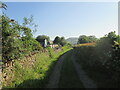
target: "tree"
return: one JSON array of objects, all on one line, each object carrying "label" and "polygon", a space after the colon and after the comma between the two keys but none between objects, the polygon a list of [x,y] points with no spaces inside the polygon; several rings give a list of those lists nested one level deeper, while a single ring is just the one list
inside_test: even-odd
[{"label": "tree", "polygon": [[[40,45],[32,36],[32,30],[29,26],[28,28],[28,24],[24,25],[22,25],[18,24],[15,20],[15,23],[9,21],[11,20],[5,15],[2,15],[2,57],[3,61],[6,61],[16,59],[21,57],[22,56],[29,54],[34,51],[36,50],[40,50],[42,49]],[[30,19],[29,17],[28,19],[26,19],[28,23]],[[25,23],[24,21],[23,23]]]},{"label": "tree", "polygon": [[65,46],[63,45],[67,44],[67,42],[64,37],[61,37],[60,44],[60,45]]},{"label": "tree", "polygon": [[58,36],[56,36],[53,42],[55,44],[60,44],[61,38]]},{"label": "tree", "polygon": [[39,42],[44,42],[42,41],[46,39],[48,43],[50,40],[49,36],[44,35],[40,35],[36,37],[36,40]]},{"label": "tree", "polygon": [[115,33],[115,31],[113,32],[108,33],[107,38],[109,38],[109,39],[112,45],[113,43],[114,45],[114,41],[117,41],[118,37]]},{"label": "tree", "polygon": [[82,35],[78,38],[78,42],[76,43],[80,44],[85,43],[90,43],[98,41],[96,40],[98,39],[94,36],[90,36]]},{"label": "tree", "polygon": [[47,45],[44,44],[49,44],[50,39],[49,36],[44,35],[40,35],[36,37],[36,39],[43,47]]},{"label": "tree", "polygon": [[67,44],[67,42],[64,37],[61,37],[61,38],[57,36],[56,36],[53,42],[54,44],[58,44],[62,46],[65,46],[63,45]]},{"label": "tree", "polygon": [[97,38],[96,37],[92,35],[93,36],[88,36],[89,42],[96,42],[97,40]]},{"label": "tree", "polygon": [[88,40],[88,37],[85,35],[81,35],[78,39],[78,44],[86,43],[90,42]]}]

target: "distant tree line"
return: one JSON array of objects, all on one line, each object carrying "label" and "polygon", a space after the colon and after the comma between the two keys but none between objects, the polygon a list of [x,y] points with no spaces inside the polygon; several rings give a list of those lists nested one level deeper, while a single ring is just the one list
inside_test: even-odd
[{"label": "distant tree line", "polygon": [[[53,44],[57,44],[63,46],[67,44],[67,42],[64,37],[62,37],[56,36],[54,40],[53,39]],[[50,44],[50,40],[49,36],[44,35],[40,35],[36,37],[36,40],[40,43],[44,43],[45,38],[47,41],[48,46]]]},{"label": "distant tree line", "polygon": [[85,43],[89,43],[96,42],[98,40],[95,36],[91,36],[81,35],[80,37],[79,35],[78,42],[76,43],[80,44]]}]

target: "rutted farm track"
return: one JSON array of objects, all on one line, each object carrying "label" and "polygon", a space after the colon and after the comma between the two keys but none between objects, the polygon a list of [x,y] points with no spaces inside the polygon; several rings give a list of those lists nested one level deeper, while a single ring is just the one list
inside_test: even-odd
[{"label": "rutted farm track", "polygon": [[[87,75],[84,70],[82,70],[81,66],[77,63],[75,58],[76,58],[73,53],[72,50],[70,50],[60,57],[56,65],[55,66],[53,71],[50,77],[48,84],[47,83],[46,88],[97,88],[97,87],[94,81],[90,79]],[[66,80],[64,79],[67,78]]]},{"label": "rutted farm track", "polygon": [[49,88],[58,88],[58,85],[60,77],[60,72],[62,68],[63,61],[65,57],[67,54],[66,52],[64,55],[60,57],[57,63],[54,68],[54,69],[50,77],[50,79],[46,87]]}]

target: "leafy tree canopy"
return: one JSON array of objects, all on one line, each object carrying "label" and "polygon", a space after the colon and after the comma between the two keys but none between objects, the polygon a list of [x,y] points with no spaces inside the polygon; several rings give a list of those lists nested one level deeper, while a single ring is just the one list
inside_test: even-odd
[{"label": "leafy tree canopy", "polygon": [[94,36],[90,36],[82,35],[80,36],[79,36],[77,44],[78,42],[78,44],[87,43],[96,42],[97,40],[98,39]]},{"label": "leafy tree canopy", "polygon": [[50,39],[49,36],[44,35],[40,35],[36,37],[36,39],[38,42],[42,42],[46,39],[49,43]]},{"label": "leafy tree canopy", "polygon": [[[32,21],[32,17],[24,19],[25,19],[22,25],[18,24],[15,20],[12,20],[5,15],[3,15],[1,16],[2,20],[2,56],[3,61],[6,61],[20,58],[20,57],[25,55],[28,54],[29,54],[34,51],[37,50],[37,51],[42,49],[39,43],[32,37],[32,32],[34,28],[35,29],[36,26],[32,24],[32,26],[29,26],[32,22],[31,19]],[[25,22],[30,22],[28,23]],[[32,30],[31,27],[33,28]]]},{"label": "leafy tree canopy", "polygon": [[64,37],[62,37],[56,36],[53,42],[54,44],[58,44],[64,46],[66,43],[67,45],[67,42]]}]

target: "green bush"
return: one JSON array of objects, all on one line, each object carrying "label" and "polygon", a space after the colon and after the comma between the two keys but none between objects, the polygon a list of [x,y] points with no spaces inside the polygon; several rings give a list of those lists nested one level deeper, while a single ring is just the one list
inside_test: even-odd
[{"label": "green bush", "polygon": [[42,48],[40,44],[32,37],[32,33],[34,31],[29,28],[30,26],[28,28],[28,25],[32,23],[32,17],[27,19],[28,18],[24,18],[24,20],[23,25],[18,24],[15,20],[14,22],[9,19],[11,18],[9,18],[5,15],[4,15],[0,17],[2,17],[2,49],[3,53],[2,51],[3,61],[5,62],[10,60],[17,59],[27,54],[29,54],[34,51],[40,51]]},{"label": "green bush", "polygon": [[[77,60],[83,67],[89,71],[92,71],[88,73],[94,73],[90,75],[92,76],[90,77],[97,77],[96,79],[98,80],[99,78],[99,82],[101,81],[99,76],[103,77],[104,80],[106,77],[106,83],[111,83],[111,87],[119,87],[120,81],[119,77],[120,75],[120,45],[118,41],[119,41],[118,38],[119,36],[114,33],[116,32],[110,32],[109,34],[103,37],[98,40],[95,46],[87,46],[75,47],[74,52],[75,54],[78,58],[78,60]],[[108,84],[105,84],[102,86],[106,86]],[[100,75],[95,75],[98,74]],[[107,79],[108,77],[108,81]],[[103,81],[102,82],[103,84]]]}]

